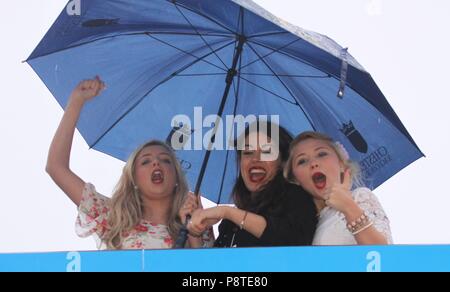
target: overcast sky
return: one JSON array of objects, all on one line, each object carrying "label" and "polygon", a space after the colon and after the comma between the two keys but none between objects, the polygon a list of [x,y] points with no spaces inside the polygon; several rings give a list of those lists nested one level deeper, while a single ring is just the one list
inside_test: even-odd
[{"label": "overcast sky", "polygon": [[[406,168],[375,190],[390,219],[394,240],[398,244],[450,244],[450,211],[450,192],[447,184],[449,180],[450,118],[449,68],[450,2],[446,0],[423,1],[419,0],[256,0],[256,2],[274,14],[298,26],[327,35],[343,46],[369,71],[416,142],[427,157],[419,160]],[[76,208],[50,179],[44,170],[49,145],[63,112],[48,90],[27,64],[20,62],[27,58],[62,10],[67,1],[57,0],[43,0],[39,1],[18,0],[1,2],[0,32],[2,36],[0,59],[1,69],[0,144],[1,181],[0,198],[0,253],[11,252],[84,250],[96,249],[93,239],[78,239],[74,231]],[[80,135],[76,134],[72,154],[72,169],[85,180],[94,183],[101,193],[109,195],[119,177],[123,163],[94,150],[90,150]]]}]

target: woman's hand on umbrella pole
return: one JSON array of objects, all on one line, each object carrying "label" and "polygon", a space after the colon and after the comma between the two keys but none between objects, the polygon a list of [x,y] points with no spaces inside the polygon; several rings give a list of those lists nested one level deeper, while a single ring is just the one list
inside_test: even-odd
[{"label": "woman's hand on umbrella pole", "polygon": [[99,76],[97,76],[93,79],[87,80],[85,80],[79,83],[73,91],[71,96],[71,100],[82,103],[82,104],[87,101],[98,95],[99,95],[100,92],[106,88],[105,83],[101,80]]},{"label": "woman's hand on umbrella pole", "polygon": [[201,203],[199,204],[198,202],[199,200],[195,194],[191,192],[187,195],[183,204],[179,211],[178,215],[182,223],[185,224],[186,222],[186,216],[188,215],[192,215],[193,211],[197,209],[202,209]]},{"label": "woman's hand on umbrella pole", "polygon": [[189,232],[197,236],[204,232],[210,227],[222,220],[224,215],[224,211],[222,206],[215,207],[206,209],[197,209],[192,213],[191,218],[187,226]]}]

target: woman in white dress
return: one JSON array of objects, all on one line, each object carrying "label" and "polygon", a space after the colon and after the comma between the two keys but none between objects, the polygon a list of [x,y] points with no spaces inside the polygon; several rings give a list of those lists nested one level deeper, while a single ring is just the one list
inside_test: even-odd
[{"label": "woman in white dress", "polygon": [[[318,224],[312,245],[376,245],[393,244],[388,219],[376,196],[367,188],[361,187],[359,167],[350,160],[347,152],[341,143],[335,142],[326,135],[316,132],[304,132],[294,139],[290,147],[290,156],[284,170],[284,175],[287,180],[300,185],[313,196],[318,215]],[[352,189],[352,185],[357,187]]]}]

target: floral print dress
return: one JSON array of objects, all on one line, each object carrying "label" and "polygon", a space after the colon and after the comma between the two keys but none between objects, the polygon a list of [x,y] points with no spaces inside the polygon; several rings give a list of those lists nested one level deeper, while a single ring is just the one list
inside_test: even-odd
[{"label": "floral print dress", "polygon": [[[88,182],[83,189],[82,199],[78,208],[78,214],[75,227],[77,235],[81,237],[87,237],[92,235],[95,238],[98,249],[107,249],[106,245],[103,241],[103,237],[108,229],[107,219],[110,211],[110,199],[96,192],[95,187]],[[174,243],[169,233],[166,225],[159,224],[155,224],[146,220],[141,220],[133,229],[123,233],[123,238],[122,249],[163,249],[172,248]],[[212,246],[214,241],[214,237],[211,230],[204,233],[203,238],[204,246]]]}]

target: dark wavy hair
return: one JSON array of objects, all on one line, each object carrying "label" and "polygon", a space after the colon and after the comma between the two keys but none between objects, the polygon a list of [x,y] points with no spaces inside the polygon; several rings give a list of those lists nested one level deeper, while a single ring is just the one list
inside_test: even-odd
[{"label": "dark wavy hair", "polygon": [[256,120],[256,127],[249,125],[246,127],[245,132],[240,136],[245,135],[244,138],[248,137],[252,129],[255,128],[258,133],[260,130],[260,123],[267,123],[267,136],[273,140],[271,131],[272,125],[279,127],[279,144],[280,166],[277,173],[272,180],[265,185],[262,189],[252,196],[245,184],[241,173],[240,162],[242,154],[242,150],[237,150],[237,156],[238,176],[232,192],[233,202],[238,208],[257,213],[263,210],[275,211],[280,204],[276,203],[282,199],[281,196],[285,193],[286,189],[289,184],[283,177],[283,167],[289,157],[289,146],[294,137],[285,129],[277,124],[267,121]]}]

